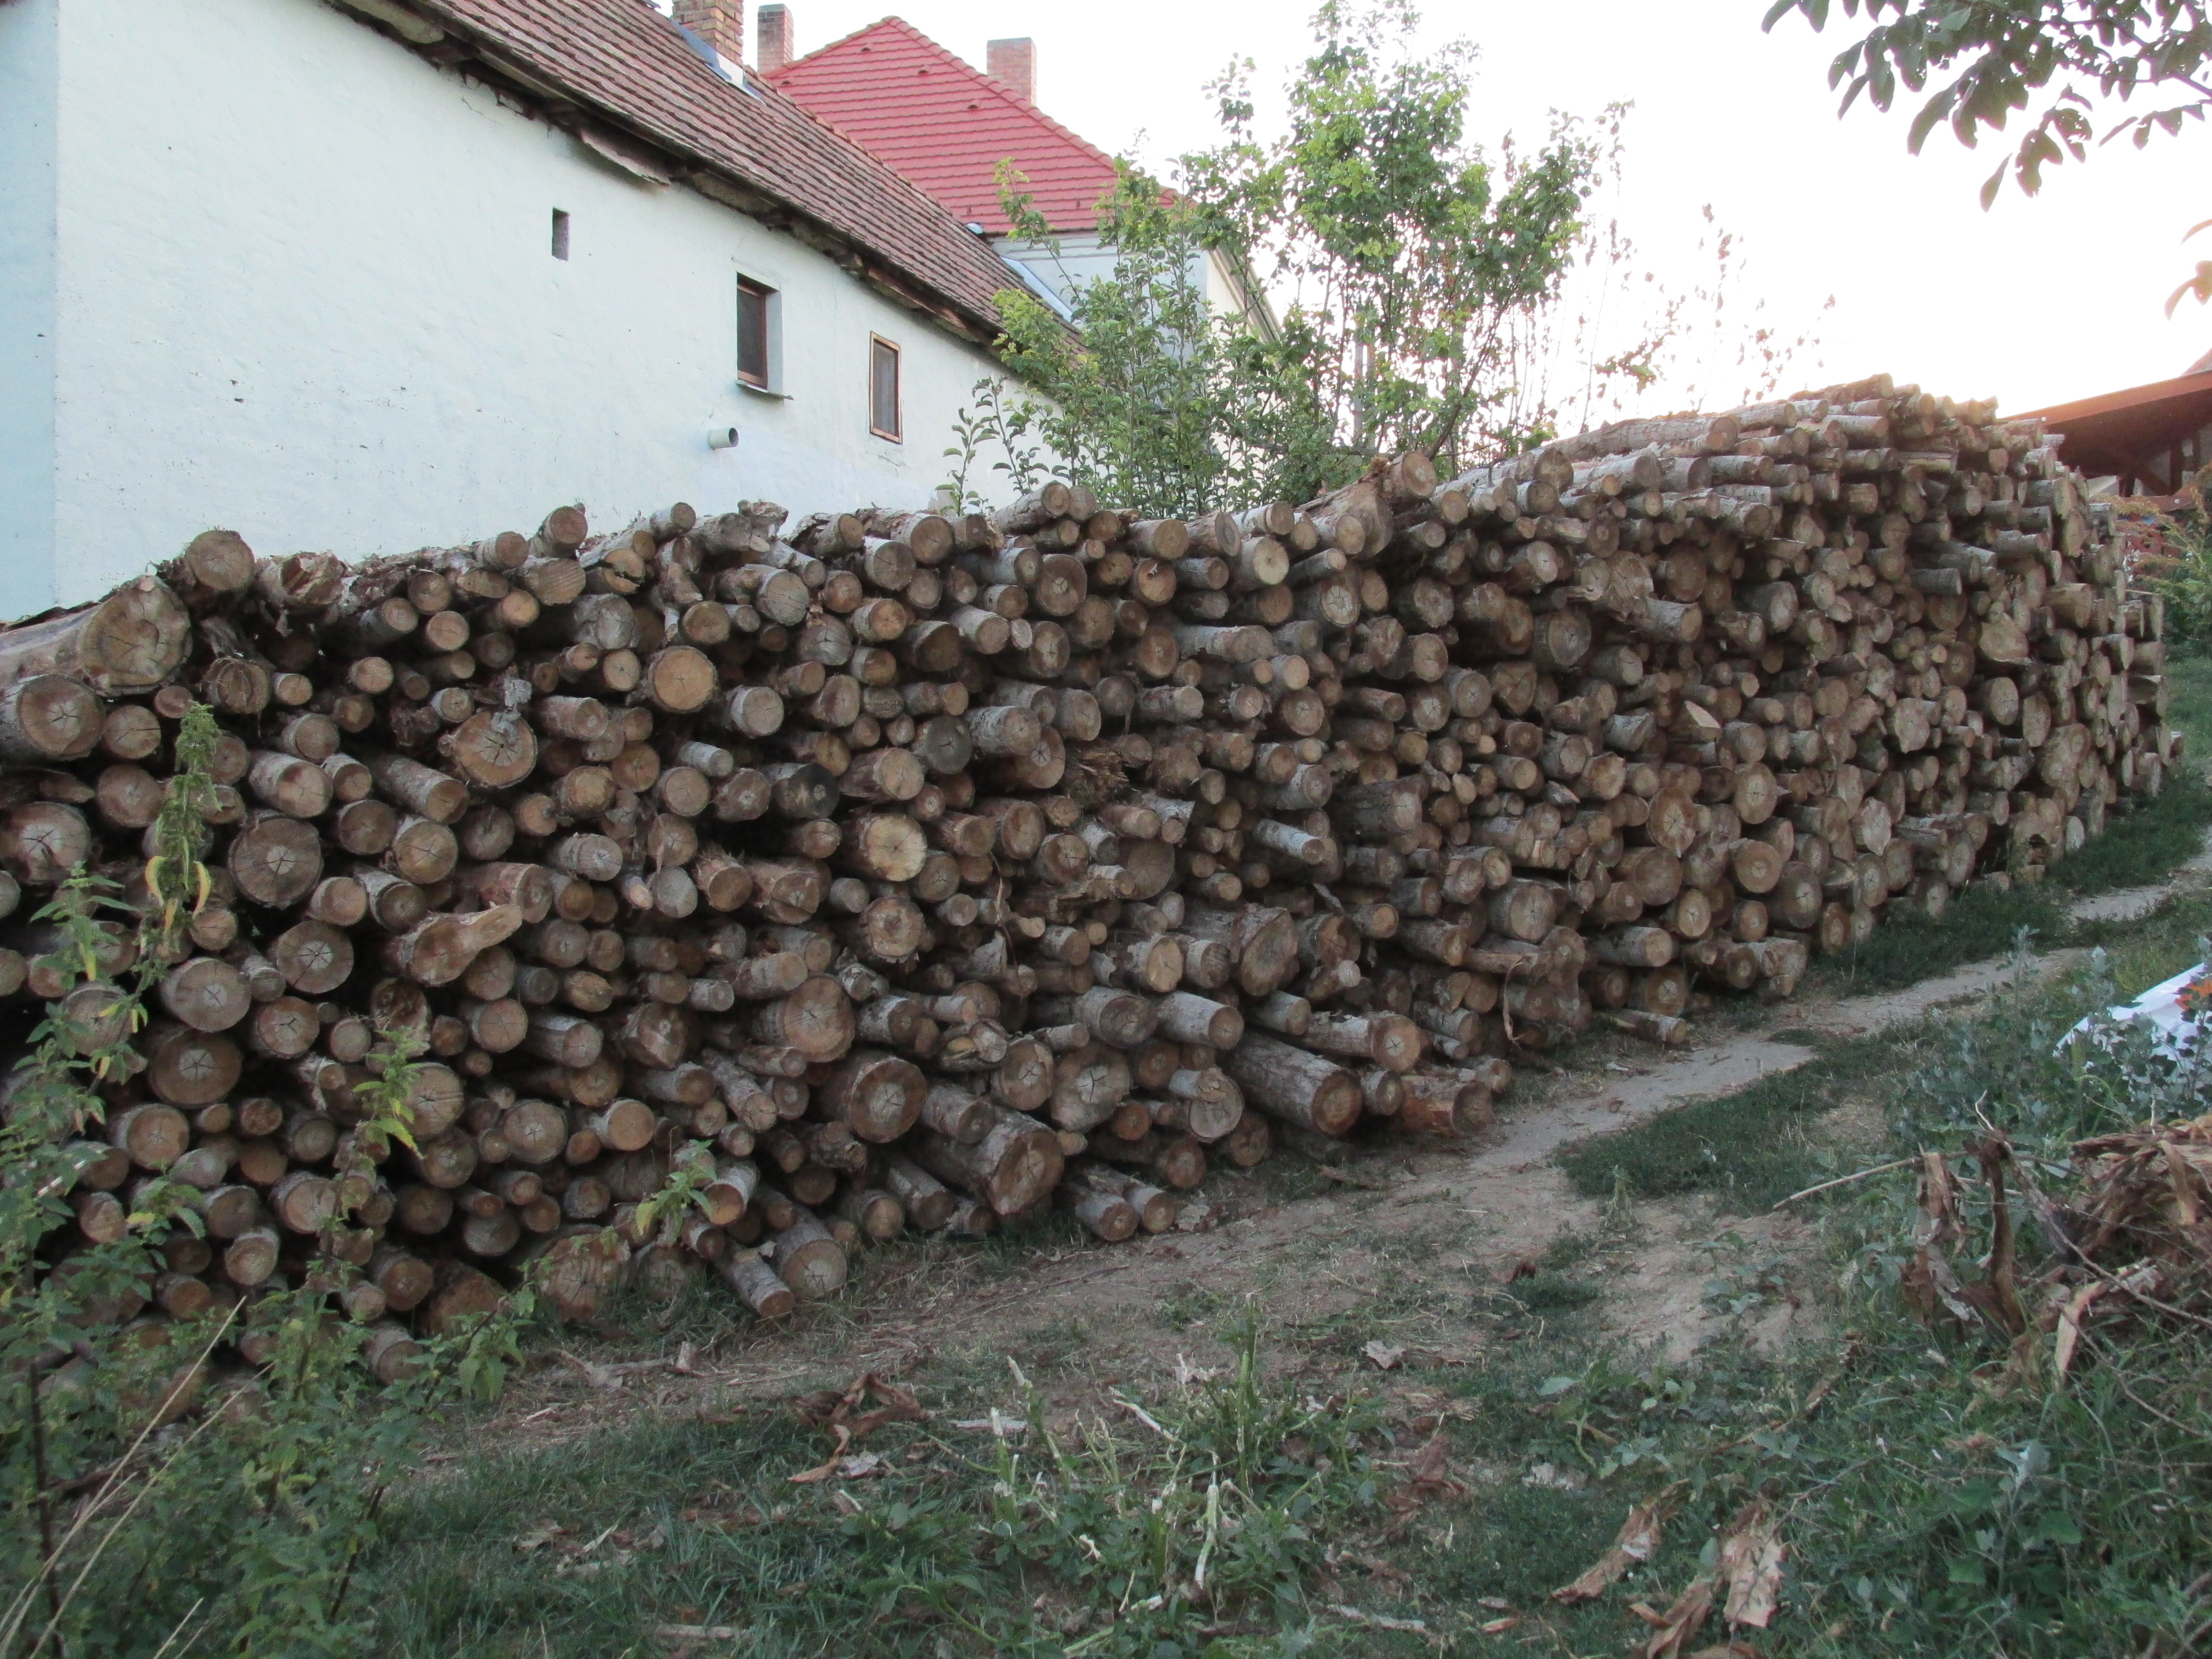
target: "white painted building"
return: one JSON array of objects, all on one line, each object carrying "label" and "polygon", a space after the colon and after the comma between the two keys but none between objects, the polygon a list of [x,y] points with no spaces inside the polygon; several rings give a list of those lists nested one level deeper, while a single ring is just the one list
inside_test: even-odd
[{"label": "white painted building", "polygon": [[[352,557],[532,527],[551,506],[580,499],[602,527],[680,498],[708,511],[765,497],[793,508],[922,504],[945,475],[951,420],[977,379],[992,373],[993,295],[1018,281],[988,246],[914,186],[634,0],[0,0],[0,616],[87,599],[219,524],[265,552],[325,548]],[[741,283],[766,331],[739,375]],[[881,397],[895,357],[896,407]]]}]

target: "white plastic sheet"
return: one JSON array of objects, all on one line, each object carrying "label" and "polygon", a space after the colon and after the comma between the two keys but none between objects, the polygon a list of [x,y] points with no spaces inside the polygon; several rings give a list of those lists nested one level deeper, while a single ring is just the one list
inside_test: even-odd
[{"label": "white plastic sheet", "polygon": [[[2179,1057],[2197,1055],[2208,1023],[2203,1012],[2212,998],[2212,966],[2201,963],[2146,990],[2133,1001],[2108,1009],[2104,1016],[2116,1022],[2146,1023],[2154,1030],[2154,1044],[2160,1052]],[[2067,1041],[2091,1035],[2093,1017],[2081,1021],[2068,1033]]]}]

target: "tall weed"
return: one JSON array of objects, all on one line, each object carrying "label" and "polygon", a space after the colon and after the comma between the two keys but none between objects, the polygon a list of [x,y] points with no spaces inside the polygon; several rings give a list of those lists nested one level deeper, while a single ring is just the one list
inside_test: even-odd
[{"label": "tall weed", "polygon": [[[161,1273],[205,1250],[202,1189],[157,1170],[130,1180],[121,1226],[82,1226],[73,1200],[83,1174],[102,1153],[108,1114],[133,1100],[143,1061],[132,1047],[155,986],[185,951],[181,932],[207,896],[207,762],[218,734],[210,711],[195,704],[180,725],[173,783],[134,890],[80,868],[35,918],[54,927],[70,990],[50,1007],[4,1087],[0,1138],[0,1654],[136,1656],[218,1645],[241,1655],[351,1656],[373,1652],[371,1611],[351,1587],[391,1484],[410,1465],[423,1407],[452,1395],[463,1375],[495,1378],[514,1314],[432,1344],[406,1382],[381,1386],[361,1362],[367,1333],[333,1308],[332,1263],[318,1261],[247,1291],[222,1282],[205,1310],[171,1318],[149,1302]],[[386,1032],[348,1164],[337,1171],[349,1206],[367,1200],[372,1182],[349,1180],[409,1131],[415,1047],[406,1033]],[[240,1364],[233,1351],[252,1352],[258,1370]]]}]

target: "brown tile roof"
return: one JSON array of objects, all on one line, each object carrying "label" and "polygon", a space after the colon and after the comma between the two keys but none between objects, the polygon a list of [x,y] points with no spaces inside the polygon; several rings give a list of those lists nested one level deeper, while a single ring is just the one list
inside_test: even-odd
[{"label": "brown tile roof", "polygon": [[[668,19],[643,0],[407,0],[407,8],[444,29],[449,39],[428,42],[419,24],[395,30],[437,61],[506,78],[543,102],[568,101],[579,115],[599,119],[690,164],[694,183],[733,182],[750,210],[805,234],[807,221],[862,254],[867,275],[895,292],[903,290],[956,325],[988,339],[999,326],[995,295],[1021,283],[989,246],[915,185],[768,85],[736,86],[715,73]],[[362,11],[388,13],[398,9],[380,0]]]}]

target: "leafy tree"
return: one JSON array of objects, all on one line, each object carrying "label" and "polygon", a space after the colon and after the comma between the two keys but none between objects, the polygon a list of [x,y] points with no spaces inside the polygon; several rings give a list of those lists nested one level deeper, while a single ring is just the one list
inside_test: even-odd
[{"label": "leafy tree", "polygon": [[1494,162],[1466,139],[1474,50],[1463,41],[1423,52],[1412,39],[1417,16],[1406,0],[1391,0],[1358,15],[1328,0],[1316,16],[1316,50],[1291,88],[1289,128],[1272,143],[1253,137],[1254,106],[1237,75],[1218,86],[1227,143],[1185,161],[1186,184],[1221,246],[1291,286],[1293,317],[1304,330],[1291,343],[1343,450],[1352,456],[1413,447],[1455,454],[1478,437],[1499,392],[1493,380],[1514,325],[1554,299],[1590,228],[1583,208],[1601,173],[1599,146],[1577,122],[1559,118],[1543,146],[1526,156],[1509,145]]},{"label": "leafy tree", "polygon": [[[2087,159],[2088,145],[2128,136],[2139,149],[2161,134],[2172,137],[2212,110],[2212,22],[2203,0],[1842,0],[1844,16],[1864,15],[1869,27],[1831,64],[1830,84],[1844,88],[1839,114],[1864,94],[1878,110],[1891,109],[1900,85],[1913,96],[1926,95],[1911,126],[1907,144],[1916,155],[1938,125],[1948,125],[1960,143],[1974,149],[1984,131],[2002,132],[2011,117],[2047,100],[1980,191],[1984,208],[1995,201],[2008,168],[2025,194],[2039,191],[2045,168]],[[1817,32],[1831,19],[1831,0],[1774,0],[1763,25],[1768,30],[1792,11],[1801,12]],[[2158,101],[2096,134],[2092,97],[2130,104],[2139,93]],[[2212,302],[2212,262],[2204,262],[2166,302],[2169,315],[2185,293]]]},{"label": "leafy tree", "polygon": [[[1312,494],[1341,472],[1322,406],[1297,368],[1309,329],[1294,315],[1279,341],[1270,341],[1242,317],[1213,314],[1201,272],[1215,246],[1203,208],[1123,162],[1117,164],[1117,188],[1099,204],[1101,239],[1117,256],[1112,275],[1073,284],[1073,328],[1035,294],[1012,290],[999,296],[1007,326],[1001,353],[1023,380],[1050,394],[1053,404],[1023,410],[1069,474],[1109,500],[1152,515],[1188,514],[1223,501]],[[1057,240],[1010,179],[1006,201],[1018,234],[1059,257]],[[1011,459],[1021,453],[1011,437],[1000,441]],[[1018,436],[1018,416],[1000,428]]]},{"label": "leafy tree", "polygon": [[[1183,513],[1226,500],[1306,499],[1353,476],[1370,454],[1415,447],[1450,458],[1527,439],[1546,414],[1516,398],[1528,339],[1591,237],[1584,204],[1604,170],[1601,145],[1575,122],[1559,120],[1540,149],[1488,158],[1466,138],[1472,48],[1416,49],[1411,5],[1391,0],[1360,15],[1328,0],[1315,19],[1316,49],[1291,85],[1287,128],[1273,140],[1258,137],[1243,65],[1216,83],[1224,142],[1181,161],[1174,190],[1124,164],[1101,213],[1102,240],[1119,256],[1115,271],[1074,288],[1073,327],[1036,295],[1003,293],[1007,362],[1053,400],[1036,428],[1071,474],[1109,499],[1152,513]],[[1290,299],[1279,326],[1210,310],[1203,273],[1209,257],[1268,279]],[[1051,247],[1048,229],[1010,189],[1017,233]],[[1606,372],[1632,375],[1647,351],[1623,354]]]}]

